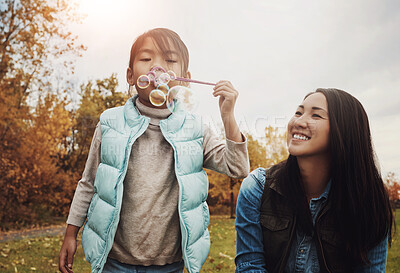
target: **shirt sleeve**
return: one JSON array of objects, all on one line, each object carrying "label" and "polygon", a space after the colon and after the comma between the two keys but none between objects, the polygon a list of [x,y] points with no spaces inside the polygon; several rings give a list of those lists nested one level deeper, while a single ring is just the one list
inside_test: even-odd
[{"label": "shirt sleeve", "polygon": [[71,205],[69,215],[67,220],[67,224],[81,227],[84,223],[86,219],[88,209],[92,198],[94,194],[94,182],[97,170],[100,163],[101,139],[101,128],[100,123],[98,123],[95,130],[92,140],[89,152],[84,171],[82,177],[78,183]]},{"label": "shirt sleeve", "polygon": [[387,237],[375,247],[368,252],[368,256],[370,263],[369,265],[365,265],[354,271],[357,273],[382,273],[386,272],[387,253],[388,245],[388,237]]},{"label": "shirt sleeve", "polygon": [[244,140],[243,142],[235,142],[228,139],[224,140],[220,139],[212,130],[208,125],[204,125],[203,152],[204,157],[203,162],[203,167],[212,170],[225,174],[233,178],[243,178],[248,175],[250,167],[247,146],[247,140],[243,134],[242,136]]},{"label": "shirt sleeve", "polygon": [[260,168],[253,171],[242,183],[238,197],[237,202],[235,226],[237,235],[236,242],[236,246],[237,254],[235,259],[236,269],[235,273],[266,273],[265,264],[263,240],[262,230],[260,222],[260,216],[261,198],[263,193],[265,181],[265,174],[264,169]]}]

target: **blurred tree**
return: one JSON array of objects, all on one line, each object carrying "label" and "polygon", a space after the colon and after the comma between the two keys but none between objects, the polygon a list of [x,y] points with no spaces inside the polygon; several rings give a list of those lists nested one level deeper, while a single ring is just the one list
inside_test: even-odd
[{"label": "blurred tree", "polygon": [[[0,13],[1,17],[0,30],[0,83],[4,84],[7,80],[14,79],[21,84],[20,89],[16,89],[15,92],[22,102],[22,97],[28,94],[33,83],[37,88],[46,83],[49,75],[54,69],[54,60],[62,55],[69,54],[79,55],[84,48],[82,45],[76,45],[76,36],[73,36],[67,29],[67,24],[74,22],[78,22],[82,19],[76,11],[76,7],[72,1],[58,0],[2,0],[0,6]],[[70,61],[64,60],[65,69],[69,68],[73,69],[71,58]]]},{"label": "blurred tree", "polygon": [[[250,172],[260,167],[267,168],[287,158],[288,154],[286,146],[286,133],[280,133],[278,128],[269,126],[265,128],[265,138],[257,139],[250,134],[246,134],[247,140],[247,147],[249,155],[250,167]],[[233,213],[236,202],[236,200],[240,187],[241,180],[237,179],[232,179],[222,174],[210,170],[206,170],[209,177],[210,184],[209,195],[207,201],[211,208],[211,212],[214,213],[214,207],[218,208],[216,212],[218,214],[221,206],[230,207],[230,211],[231,217],[233,217]],[[221,212],[226,213],[226,210]]]},{"label": "blurred tree", "polygon": [[393,207],[395,207],[395,205],[400,206],[399,200],[400,198],[400,180],[393,172],[389,172],[386,176],[385,180],[384,181],[388,192],[389,198]]},{"label": "blurred tree", "polygon": [[0,181],[2,189],[0,193],[0,217],[2,225],[8,223],[18,223],[23,224],[30,223],[41,217],[41,213],[56,215],[66,214],[72,195],[76,177],[73,173],[60,170],[59,163],[66,154],[66,147],[62,144],[70,131],[72,124],[70,114],[65,108],[65,102],[60,100],[53,94],[48,94],[44,98],[40,98],[35,111],[25,123],[26,127],[18,133],[18,138],[13,141],[6,141],[3,145],[6,149],[2,149],[0,169]]},{"label": "blurred tree", "polygon": [[83,171],[88,154],[93,134],[102,112],[109,108],[120,106],[124,105],[129,97],[128,93],[117,92],[118,82],[117,75],[113,73],[110,77],[94,81],[90,81],[80,86],[82,99],[77,110],[73,112],[73,125],[71,131],[71,137],[68,138],[68,152],[63,163],[63,168],[81,174]]},{"label": "blurred tree", "polygon": [[279,128],[270,126],[267,126],[265,130],[266,147],[267,161],[266,167],[270,167],[288,158],[289,155],[286,144],[287,138],[287,132],[283,133],[279,132]]},{"label": "blurred tree", "polygon": [[268,163],[269,163],[267,153],[267,149],[266,145],[249,134],[247,134],[247,147],[249,155],[250,165],[250,172],[260,167],[267,167]]},{"label": "blurred tree", "polygon": [[[43,211],[50,211],[54,208],[55,214],[66,210],[61,206],[66,204],[57,197],[57,191],[68,189],[70,182],[74,180],[73,175],[58,168],[58,160],[65,155],[65,147],[62,140],[69,132],[66,128],[70,127],[71,119],[70,114],[65,110],[66,102],[62,99],[65,95],[53,86],[54,76],[53,72],[58,62],[62,63],[64,72],[73,70],[72,56],[79,56],[85,47],[76,44],[75,39],[67,30],[67,23],[80,21],[75,11],[75,7],[69,1],[59,0],[5,0],[0,2],[0,168],[0,219],[2,228],[4,223],[13,221],[28,222],[38,214],[39,209]],[[55,203],[51,209],[50,202]],[[34,99],[38,103],[30,103]],[[69,54],[69,58],[62,57]],[[47,195],[46,191],[53,192]],[[60,204],[57,209],[55,204]]]}]

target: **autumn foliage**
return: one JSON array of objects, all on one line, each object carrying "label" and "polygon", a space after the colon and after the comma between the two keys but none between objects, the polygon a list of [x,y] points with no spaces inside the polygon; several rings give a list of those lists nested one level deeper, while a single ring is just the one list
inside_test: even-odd
[{"label": "autumn foliage", "polygon": [[[265,129],[265,135],[259,138],[257,138],[250,134],[246,134],[247,140],[247,145],[250,163],[250,172],[260,167],[267,168],[287,158],[288,154],[286,146],[286,134],[275,127],[267,126]],[[240,189],[241,180],[231,178],[211,170],[206,170],[209,178],[209,194],[207,200],[210,206],[211,213],[218,214],[218,213],[229,214],[233,216],[236,204],[236,200]]]},{"label": "autumn foliage", "polygon": [[[115,74],[103,79],[87,81],[77,88],[68,83],[68,78],[73,72],[73,59],[79,57],[85,49],[67,29],[68,23],[79,21],[80,17],[68,0],[5,0],[0,6],[0,177],[0,230],[36,223],[43,217],[66,216],[76,187],[84,168],[93,134],[101,113],[108,108],[123,105],[128,98],[127,92],[117,92],[118,82]],[[264,136],[257,138],[247,133],[247,137],[251,171],[260,167],[269,167],[288,157],[285,133],[274,127],[266,127]],[[208,200],[212,212],[232,213],[234,208],[241,181],[207,170],[210,183]],[[394,201],[399,199],[400,182],[392,174],[387,181],[390,198]]]},{"label": "autumn foliage", "polygon": [[[68,83],[68,77],[74,72],[73,58],[80,56],[85,49],[67,29],[67,25],[72,22],[79,22],[80,18],[71,2],[62,0],[6,0],[1,4],[0,41],[0,186],[0,220],[2,229],[35,223],[44,216],[66,216],[77,184],[84,168],[94,130],[102,112],[108,108],[123,105],[128,98],[128,94],[117,91],[118,83],[115,73],[107,78],[85,82],[78,90]],[[248,134],[248,145],[252,170],[258,167],[266,167],[286,157],[285,148],[282,141],[283,135],[269,126],[266,130],[266,138],[256,139]],[[209,201],[211,206],[220,206],[231,207],[236,198],[241,182],[207,170],[210,178],[210,188]]]},{"label": "autumn foliage", "polygon": [[385,182],[386,187],[389,197],[389,199],[391,203],[394,208],[400,206],[400,180],[394,173],[390,172],[389,172],[386,177],[384,182]]}]

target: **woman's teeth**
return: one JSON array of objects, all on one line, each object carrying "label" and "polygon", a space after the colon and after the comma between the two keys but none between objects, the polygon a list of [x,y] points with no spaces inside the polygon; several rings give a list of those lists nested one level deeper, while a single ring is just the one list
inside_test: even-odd
[{"label": "woman's teeth", "polygon": [[293,137],[294,139],[305,140],[309,140],[310,138],[306,136],[302,135],[294,134]]}]

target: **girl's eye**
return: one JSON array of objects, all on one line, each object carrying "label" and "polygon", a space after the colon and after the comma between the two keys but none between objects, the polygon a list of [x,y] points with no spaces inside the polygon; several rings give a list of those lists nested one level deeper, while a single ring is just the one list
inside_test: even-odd
[{"label": "girl's eye", "polygon": [[139,60],[142,61],[147,62],[152,60],[149,58],[143,58]]},{"label": "girl's eye", "polygon": [[297,111],[296,110],[295,115],[299,116],[303,114],[299,111]]},{"label": "girl's eye", "polygon": [[167,60],[166,61],[166,62],[171,63],[177,63],[177,61],[175,60],[169,59]]}]

